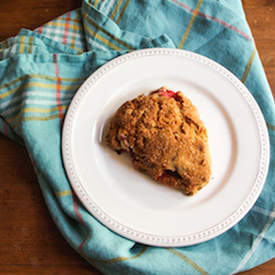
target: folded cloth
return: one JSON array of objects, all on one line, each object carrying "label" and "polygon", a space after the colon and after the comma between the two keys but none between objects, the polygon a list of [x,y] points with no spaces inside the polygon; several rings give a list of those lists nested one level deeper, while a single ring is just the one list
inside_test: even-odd
[{"label": "folded cloth", "polygon": [[[275,253],[275,207],[275,164],[274,160],[275,144],[275,121],[274,102],[241,5],[241,1],[209,0],[157,0],[151,1],[141,0],[84,0],[81,8],[67,13],[33,31],[22,29],[18,35],[1,43],[0,52],[0,132],[25,146],[34,166],[43,195],[52,217],[64,237],[85,259],[104,273],[110,274],[230,274],[252,268],[274,257]],[[61,136],[62,122],[71,99],[85,79],[98,67],[115,57],[132,50],[150,47],[183,48],[206,56],[220,63],[242,80],[253,95],[262,110],[268,127],[271,146],[271,156],[269,172],[263,191],[252,210],[236,225],[225,233],[209,241],[193,246],[178,248],[163,248],[146,246],[124,238],[114,233],[97,221],[81,204],[73,193],[63,167],[61,155]]]}]

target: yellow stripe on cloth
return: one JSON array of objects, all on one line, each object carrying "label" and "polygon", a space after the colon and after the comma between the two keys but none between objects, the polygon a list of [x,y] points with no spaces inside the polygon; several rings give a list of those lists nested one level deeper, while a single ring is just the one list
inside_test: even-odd
[{"label": "yellow stripe on cloth", "polygon": [[29,37],[29,39],[28,43],[29,47],[28,52],[29,54],[32,53],[33,49],[33,37]]},{"label": "yellow stripe on cloth", "polygon": [[271,130],[275,130],[275,125],[274,125],[267,123],[265,124],[267,124],[267,128]]},{"label": "yellow stripe on cloth", "polygon": [[83,52],[83,49],[81,49],[75,46],[76,39],[76,35],[72,35],[77,33],[77,30],[73,29],[72,30],[71,42],[70,47],[81,52]]},{"label": "yellow stripe on cloth", "polygon": [[[41,116],[37,117],[33,116],[31,117],[25,117],[21,118],[21,121],[46,121],[56,119],[58,119],[56,118],[60,119],[60,114],[58,113],[59,114],[52,115],[45,117],[39,117]],[[8,120],[7,120],[8,122],[10,121]]]},{"label": "yellow stripe on cloth", "polygon": [[178,46],[178,48],[182,48],[183,47],[186,40],[188,36],[194,22],[200,8],[202,3],[202,0],[198,0],[197,6],[196,7],[191,18],[186,30]]},{"label": "yellow stripe on cloth", "polygon": [[256,49],[254,48],[251,54],[247,65],[246,66],[245,70],[241,79],[241,81],[244,83],[245,82],[247,77],[252,65],[256,52]]},{"label": "yellow stripe on cloth", "polygon": [[20,42],[19,53],[22,53],[20,54],[24,53],[25,49],[25,36],[21,36],[20,38]]},{"label": "yellow stripe on cloth", "polygon": [[[69,106],[67,105],[60,105],[62,106],[58,106],[50,108],[44,108],[32,107],[28,107],[21,109],[19,113],[7,119],[8,122],[11,122],[15,120],[19,117],[24,113],[50,113],[61,109],[64,110]],[[23,120],[27,120],[30,118],[28,117],[24,117]],[[39,117],[42,118],[43,121],[43,117]]]},{"label": "yellow stripe on cloth", "polygon": [[0,43],[0,48],[4,48],[2,49],[6,48],[9,48],[8,41],[9,40],[4,40],[4,41]]},{"label": "yellow stripe on cloth", "polygon": [[97,7],[98,3],[99,5],[100,0],[95,0],[94,5],[94,7]]},{"label": "yellow stripe on cloth", "polygon": [[27,87],[27,85],[22,86],[24,87],[21,86],[14,88],[4,93],[0,94],[0,99],[5,99],[3,98],[7,97],[12,94],[16,92],[17,90]]},{"label": "yellow stripe on cloth", "polygon": [[52,26],[61,27],[65,27],[65,25],[72,29],[76,30],[80,30],[80,26],[71,24],[70,23],[54,22],[50,22],[44,25],[45,26]]},{"label": "yellow stripe on cloth", "polygon": [[110,18],[113,19],[114,19],[114,18],[116,15],[119,8],[123,1],[124,0],[118,0],[117,5],[116,4],[115,8],[112,13]]},{"label": "yellow stripe on cloth", "polygon": [[[28,82],[30,83],[26,83],[24,86],[20,86],[12,89],[4,93],[0,94],[0,99],[4,99],[4,98],[9,96],[14,93],[19,89],[26,88],[34,87],[41,88],[50,88],[54,89],[56,88],[56,84],[43,83],[39,82]],[[65,90],[71,89],[75,89],[79,88],[79,85],[74,85],[66,84],[68,85],[62,84],[64,85],[60,85],[60,89]]]},{"label": "yellow stripe on cloth", "polygon": [[[0,89],[9,87],[10,86],[26,78],[26,77],[37,78],[48,80],[55,81],[57,81],[57,77],[51,76],[42,75],[36,74],[31,74],[29,75],[25,75],[17,78],[13,80],[8,83],[6,83],[2,85],[0,85]],[[84,78],[60,78],[62,83],[62,81],[74,82],[83,81],[86,79]]]},{"label": "yellow stripe on cloth", "polygon": [[48,113],[59,110],[61,108],[63,110],[67,108],[68,106],[69,105],[64,105],[62,106],[63,105],[49,108],[45,108],[31,107],[27,107],[23,109],[22,110],[27,113],[31,112],[36,113]]},{"label": "yellow stripe on cloth", "polygon": [[84,50],[82,48],[74,47],[76,46],[72,46],[70,47],[77,51],[77,53],[78,55],[82,54]]},{"label": "yellow stripe on cloth", "polygon": [[83,14],[83,18],[85,18],[88,22],[90,24],[100,31],[105,34],[118,43],[123,46],[130,50],[134,50],[134,48],[125,42],[119,39],[112,34],[107,31],[100,26],[96,23],[85,13]]},{"label": "yellow stripe on cloth", "polygon": [[108,264],[121,262],[123,261],[135,259],[141,256],[146,251],[147,247],[143,247],[140,252],[139,251],[136,255],[129,257],[119,257],[108,259],[104,260],[106,259],[91,259],[91,261],[98,263],[103,263]]},{"label": "yellow stripe on cloth", "polygon": [[46,117],[26,117],[22,118],[22,121],[46,121],[51,120],[56,118],[60,119],[60,115],[59,113],[57,114]]},{"label": "yellow stripe on cloth", "polygon": [[122,8],[120,13],[116,21],[116,22],[118,25],[120,21],[123,16],[126,9],[130,1],[131,0],[127,0],[125,4]]},{"label": "yellow stripe on cloth", "polygon": [[[53,76],[49,76],[37,74],[30,74],[29,76],[33,78],[38,78],[48,80],[56,81],[57,79],[57,77]],[[63,77],[58,79],[62,80],[60,81],[63,82],[61,81],[74,82],[83,81],[87,78],[65,78]]]},{"label": "yellow stripe on cloth", "polygon": [[72,195],[72,191],[70,190],[66,190],[64,191],[56,192],[56,194],[58,197],[62,197]]},{"label": "yellow stripe on cloth", "polygon": [[0,42],[0,52],[1,50],[1,49],[6,48],[6,45],[7,43],[5,39],[4,41]]},{"label": "yellow stripe on cloth", "polygon": [[187,257],[183,254],[172,248],[168,248],[168,252],[169,251],[175,255],[182,259],[191,266],[198,272],[203,275],[209,275],[206,271],[193,261]]},{"label": "yellow stripe on cloth", "polygon": [[103,43],[107,46],[115,50],[121,51],[122,49],[115,45],[111,42],[97,33],[91,29],[90,28],[84,21],[83,24],[86,29],[88,33]]},{"label": "yellow stripe on cloth", "polygon": [[25,78],[26,78],[26,76],[22,76],[20,77],[19,77],[13,80],[8,83],[7,83],[0,85],[0,89],[9,87],[10,86],[18,82],[19,81],[20,81]]}]

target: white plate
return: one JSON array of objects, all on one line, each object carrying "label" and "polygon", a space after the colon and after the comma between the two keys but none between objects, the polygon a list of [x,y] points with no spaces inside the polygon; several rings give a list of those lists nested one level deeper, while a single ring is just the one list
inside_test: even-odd
[{"label": "white plate", "polygon": [[[268,169],[269,159],[269,141],[264,119],[257,104],[245,86],[232,74],[222,66],[205,57],[184,50],[156,48],[136,51],[119,57],[103,66],[90,76],[77,92],[67,113],[63,130],[62,151],[66,171],[72,187],[89,212],[107,227],[121,235],[138,242],[158,246],[182,246],[195,244],[212,238],[224,232],[237,223],[251,208],[262,190]],[[135,170],[127,157],[115,153],[102,142],[102,132],[108,120],[122,103],[142,93],[151,91],[165,85],[174,90],[181,90],[196,106],[208,132],[213,174],[210,183],[194,196],[190,197],[154,182],[150,178]]]}]

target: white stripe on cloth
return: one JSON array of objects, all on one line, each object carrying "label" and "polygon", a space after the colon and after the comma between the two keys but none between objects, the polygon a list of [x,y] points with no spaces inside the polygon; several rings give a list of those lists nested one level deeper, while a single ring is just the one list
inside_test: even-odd
[{"label": "white stripe on cloth", "polygon": [[[63,31],[59,29],[55,29],[52,27],[44,27],[43,30],[42,35],[46,36],[46,37],[55,41],[62,44],[63,40],[64,31]],[[82,36],[78,34],[76,36],[77,38],[75,42],[75,46],[81,48],[79,49],[84,49],[84,40]],[[69,32],[68,35],[69,38],[71,34],[76,35],[72,32]],[[44,32],[45,30],[45,34]],[[68,46],[69,48],[69,45]]]},{"label": "white stripe on cloth", "polygon": [[106,8],[105,14],[108,15],[109,15],[109,13],[115,1],[116,0],[111,0],[109,3],[109,4]]},{"label": "white stripe on cloth", "polygon": [[[13,107],[1,113],[1,115],[6,116],[7,116],[16,111],[19,111],[22,107],[22,105],[27,104],[35,104],[44,105],[48,107],[49,108],[58,106],[57,105],[56,100],[50,100],[42,101],[42,102],[38,100],[33,100],[29,99],[27,100],[26,100],[20,104]],[[67,100],[63,100],[62,103],[63,105],[67,105],[72,100],[68,99]],[[32,107],[37,108],[39,108],[40,107],[34,106]],[[29,106],[25,108],[33,108]]]},{"label": "white stripe on cloth", "polygon": [[104,13],[105,15],[106,13],[104,10],[104,9],[106,5],[106,3],[110,0],[103,0],[103,1],[100,6],[100,11]]},{"label": "white stripe on cloth", "polygon": [[[21,101],[24,96],[24,95],[28,94],[30,96],[36,96],[43,97],[47,97],[47,99],[25,99],[23,102],[26,104],[34,104],[43,105],[52,104],[56,103],[56,94],[43,92],[44,93],[40,93],[37,91],[32,91],[26,92],[25,90],[25,92],[18,96],[14,97],[10,100],[2,103],[0,104],[0,108],[3,109],[7,107],[11,104],[16,104],[16,103]],[[61,102],[66,101],[66,102],[70,100],[72,98],[73,94],[72,92],[71,94],[67,94],[61,95]],[[10,110],[4,111],[10,113],[8,112],[14,108],[14,107],[10,108],[8,109]]]},{"label": "white stripe on cloth", "polygon": [[[54,35],[56,30],[51,29],[46,27],[45,28],[43,27],[42,31],[42,35],[46,35],[45,36],[54,40],[56,39],[54,39],[55,35],[53,38],[53,33]],[[55,41],[59,42],[61,41],[57,40]]]},{"label": "white stripe on cloth", "polygon": [[10,53],[12,56],[15,55],[15,54],[17,50],[17,44],[14,44],[11,48]]},{"label": "white stripe on cloth", "polygon": [[10,48],[8,48],[1,50],[0,53],[2,56],[1,58],[4,59],[7,57],[9,52],[10,52]]},{"label": "white stripe on cloth", "polygon": [[[56,92],[54,91],[51,92],[46,90],[25,90],[25,91],[16,96],[13,96],[13,98],[7,101],[0,104],[0,106],[5,106],[5,104],[9,104],[13,103],[14,100],[17,100],[17,98],[23,98],[27,95],[32,96],[47,97],[52,98],[56,98]],[[62,91],[61,95],[61,99],[64,98],[72,97],[72,95],[76,92],[72,91],[66,91],[64,94]],[[20,88],[20,87],[21,86],[17,87]]]},{"label": "white stripe on cloth", "polygon": [[275,207],[270,213],[269,218],[262,231],[257,237],[254,242],[251,248],[246,254],[244,258],[242,260],[239,265],[234,271],[232,274],[234,274],[240,272],[245,266],[248,262],[255,251],[264,237],[265,234],[269,227],[272,223],[273,222],[275,217],[273,214],[275,211]]},{"label": "white stripe on cloth", "polygon": [[270,211],[266,209],[256,206],[255,205],[252,209],[252,211],[268,216],[270,216],[274,218],[275,218],[275,211]]},{"label": "white stripe on cloth", "polygon": [[10,55],[8,54],[14,55],[16,52],[17,46],[17,42],[13,39],[15,38],[11,38],[7,39],[7,48],[2,49],[0,52],[2,54],[2,58],[4,59]]},{"label": "white stripe on cloth", "polygon": [[88,39],[88,43],[93,46],[95,46],[95,48],[98,48],[105,51],[110,50],[106,47],[105,47],[102,45],[98,43],[90,37]]},{"label": "white stripe on cloth", "polygon": [[[62,37],[63,39],[64,32],[65,31],[57,28],[57,27],[50,25],[44,25],[43,29],[46,29],[50,31],[52,36],[52,34],[60,34]],[[70,36],[78,38],[79,40],[83,40],[83,38],[79,32],[74,32],[69,29],[68,30],[68,36]]]}]

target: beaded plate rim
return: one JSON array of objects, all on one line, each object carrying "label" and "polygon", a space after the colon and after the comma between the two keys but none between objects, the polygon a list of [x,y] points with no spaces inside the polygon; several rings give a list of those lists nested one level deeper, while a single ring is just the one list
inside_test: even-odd
[{"label": "beaded plate rim", "polygon": [[[192,245],[200,243],[216,237],[231,228],[243,218],[253,206],[262,191],[268,171],[270,151],[269,144],[269,138],[267,129],[264,118],[257,103],[251,94],[242,82],[233,74],[221,65],[210,59],[195,53],[184,50],[163,48],[152,48],[148,49],[138,50],[120,56],[115,58],[99,68],[84,82],[75,95],[70,105],[65,118],[62,133],[62,155],[65,168],[69,181],[72,187],[81,201],[89,212],[103,224],[115,232],[131,240],[149,245],[165,247],[175,247]],[[204,64],[208,66],[228,79],[237,89],[248,104],[254,116],[259,131],[261,148],[259,167],[256,179],[249,194],[239,208],[221,222],[200,232],[188,235],[178,236],[169,236],[155,235],[137,231],[122,224],[115,220],[102,210],[92,199],[85,190],[78,176],[73,162],[72,149],[72,130],[76,111],[77,111],[82,100],[89,91],[92,86],[105,74],[116,67],[129,61],[138,58],[149,56],[155,56],[164,55],[183,56],[196,62]]]}]

